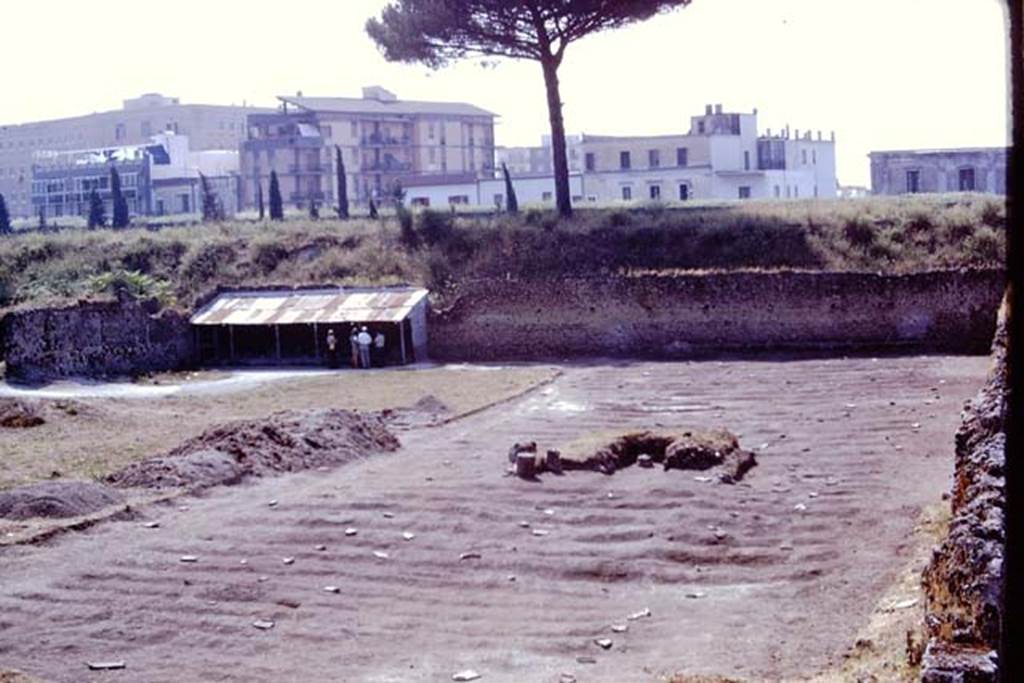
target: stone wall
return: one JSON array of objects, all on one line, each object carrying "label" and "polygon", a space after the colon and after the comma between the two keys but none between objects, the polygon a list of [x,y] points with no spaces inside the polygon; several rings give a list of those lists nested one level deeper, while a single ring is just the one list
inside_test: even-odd
[{"label": "stone wall", "polygon": [[41,381],[72,376],[100,377],[137,374],[142,372],[179,369],[188,365],[193,358],[192,337],[187,315],[173,310],[159,312],[156,302],[104,301],[100,302],[84,302],[64,307],[14,311],[6,314],[0,322],[0,348],[7,363],[7,376],[22,381]]},{"label": "stone wall", "polygon": [[750,272],[711,274],[612,276],[601,279],[565,279],[554,281],[487,280],[462,283],[446,308],[433,311],[429,325],[431,357],[438,360],[503,361],[587,356],[680,357],[706,352],[737,350],[897,347],[984,353],[990,345],[1006,277],[1001,271],[967,270],[892,276],[858,273]]},{"label": "stone wall", "polygon": [[951,521],[948,536],[936,550],[922,577],[927,600],[926,618],[929,640],[923,661],[922,680],[926,683],[953,683],[957,681],[996,681],[998,650],[1002,617],[1002,593],[1005,544],[1004,510],[1005,506],[1004,475],[1006,433],[1007,373],[1007,343],[1005,317],[1001,316],[992,348],[993,364],[986,385],[964,410],[962,427],[957,432]]}]

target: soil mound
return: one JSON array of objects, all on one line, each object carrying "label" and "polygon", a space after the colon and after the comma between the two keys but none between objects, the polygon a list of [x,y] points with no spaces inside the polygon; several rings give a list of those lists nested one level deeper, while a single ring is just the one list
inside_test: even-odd
[{"label": "soil mound", "polygon": [[121,503],[123,499],[118,492],[95,482],[73,481],[49,481],[22,486],[0,493],[0,517],[15,520],[22,520],[36,517],[51,518],[65,518],[89,514],[97,512],[110,505]]},{"label": "soil mound", "polygon": [[395,409],[386,409],[380,414],[391,426],[409,428],[433,425],[441,422],[452,413],[451,409],[434,395],[427,395],[408,406]]},{"label": "soil mound", "polygon": [[[559,459],[562,470],[590,470],[612,475],[616,470],[638,464],[647,467],[659,462],[664,469],[705,470],[717,467],[719,480],[725,483],[737,483],[756,463],[753,453],[741,449],[737,438],[730,431],[720,430],[693,430],[674,433],[659,433],[648,431],[629,432],[625,434],[601,434],[582,439],[570,445]],[[543,470],[547,463],[538,463],[538,471]]]},{"label": "soil mound", "polygon": [[380,451],[395,451],[400,444],[381,418],[337,409],[323,409],[308,411],[282,411],[264,419],[235,421],[211,428],[167,453],[132,465],[107,477],[107,481],[117,486],[134,486],[152,488],[180,487],[201,488],[222,484],[234,484],[249,476],[259,476],[272,472],[291,472],[341,464]]},{"label": "soil mound", "polygon": [[39,409],[35,404],[17,399],[3,398],[0,402],[0,427],[7,428],[27,428],[42,425],[45,421]]}]

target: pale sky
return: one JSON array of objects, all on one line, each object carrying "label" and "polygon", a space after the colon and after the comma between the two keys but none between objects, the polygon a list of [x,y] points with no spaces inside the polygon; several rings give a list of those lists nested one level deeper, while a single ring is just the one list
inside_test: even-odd
[{"label": "pale sky", "polygon": [[[839,183],[869,185],[868,152],[877,149],[1006,145],[1010,136],[1005,10],[1003,0],[695,0],[690,7],[617,31],[592,36],[570,47],[560,73],[567,131],[601,134],[661,134],[686,132],[690,116],[702,112],[705,103],[721,103],[727,111],[759,110],[759,128],[836,131]],[[249,0],[7,0],[0,42],[0,71],[3,87],[0,123],[18,123],[119,108],[121,100],[154,90],[188,103],[276,105],[275,94],[358,96],[363,85],[380,84],[408,99],[467,101],[499,114],[495,141],[500,145],[535,145],[548,128],[542,78],[536,62],[502,60],[493,68],[483,68],[477,59],[438,71],[385,62],[362,29],[366,18],[379,12],[387,0],[296,0],[265,5]]]}]

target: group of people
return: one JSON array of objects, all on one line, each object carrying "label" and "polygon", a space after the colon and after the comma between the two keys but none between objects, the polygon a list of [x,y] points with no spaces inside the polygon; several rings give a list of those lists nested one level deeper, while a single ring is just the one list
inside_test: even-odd
[{"label": "group of people", "polygon": [[[384,365],[386,339],[382,331],[378,331],[372,336],[366,326],[353,326],[350,337],[351,359],[352,368],[367,368]],[[328,366],[332,368],[339,368],[338,339],[333,329],[328,329],[326,340]]]}]

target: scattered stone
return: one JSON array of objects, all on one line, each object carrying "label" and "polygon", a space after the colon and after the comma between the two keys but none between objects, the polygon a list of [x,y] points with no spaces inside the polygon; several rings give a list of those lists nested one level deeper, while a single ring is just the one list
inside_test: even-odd
[{"label": "scattered stone", "polygon": [[276,604],[293,609],[298,609],[302,604],[294,599],[284,598],[277,601],[276,600]]},{"label": "scattered stone", "polygon": [[652,616],[652,614],[649,608],[645,608],[645,609],[627,616],[627,620],[631,621],[635,621],[644,618],[648,618]]},{"label": "scattered stone", "polygon": [[146,528],[151,528],[149,529],[159,528],[160,526],[159,522],[153,521],[148,521],[150,522],[146,522],[142,525]]},{"label": "scattered stone", "polygon": [[532,524],[528,521],[522,520],[517,524],[522,528],[529,528]]},{"label": "scattered stone", "polygon": [[248,563],[247,559],[241,559],[239,562],[240,565],[247,565]]},{"label": "scattered stone", "polygon": [[460,561],[463,560],[478,559],[482,559],[482,555],[477,552],[465,552],[460,554]]},{"label": "scattered stone", "polygon": [[89,670],[99,671],[104,670],[117,670],[126,668],[126,663],[123,661],[100,661],[96,662],[88,662],[86,663]]},{"label": "scattered stone", "polygon": [[452,680],[460,682],[474,681],[482,678],[482,675],[476,671],[471,669],[467,669],[453,674]]},{"label": "scattered stone", "polygon": [[637,465],[642,468],[652,468],[654,464],[654,461],[651,455],[647,454],[640,454],[637,458]]},{"label": "scattered stone", "polygon": [[611,648],[613,644],[613,640],[606,638],[598,638],[593,640],[595,644],[603,649],[607,650]]},{"label": "scattered stone", "polygon": [[394,518],[394,513],[390,512],[383,512],[383,517],[389,519]]},{"label": "scattered stone", "polygon": [[685,594],[685,597],[692,599],[699,599],[705,597],[707,593],[700,591],[692,591]]},{"label": "scattered stone", "polygon": [[907,609],[913,607],[918,604],[919,600],[916,598],[908,599],[897,602],[890,606],[889,611]]},{"label": "scattered stone", "polygon": [[293,557],[284,557],[282,560],[283,564],[287,565],[291,565],[295,563],[295,558]]},{"label": "scattered stone", "polygon": [[410,541],[414,539],[415,538],[415,534],[411,532],[405,532],[402,534],[402,538],[406,541]]},{"label": "scattered stone", "polygon": [[389,554],[385,552],[381,551],[374,551],[373,554],[376,558],[384,560],[389,559]]},{"label": "scattered stone", "polygon": [[559,683],[577,683],[577,679],[575,675],[568,673],[560,673]]},{"label": "scattered stone", "polygon": [[549,531],[545,530],[537,529],[532,530],[532,535],[540,537],[549,535]]},{"label": "scattered stone", "polygon": [[714,535],[717,540],[723,540],[727,538],[728,534],[723,531],[719,530],[714,532]]},{"label": "scattered stone", "polygon": [[707,483],[713,481],[713,477],[703,476],[694,476],[694,480],[701,483]]},{"label": "scattered stone", "polygon": [[793,550],[794,546],[790,543],[782,543],[779,547],[781,551],[782,550],[786,551]]},{"label": "scattered stone", "polygon": [[340,593],[340,587],[332,585],[328,585],[323,588],[324,592],[335,593]]},{"label": "scattered stone", "polygon": [[555,514],[555,510],[550,508],[547,508],[542,512],[546,515],[551,516]]},{"label": "scattered stone", "polygon": [[326,551],[326,545],[320,544],[317,545],[313,548],[318,551]]},{"label": "scattered stone", "polygon": [[275,622],[271,620],[258,619],[251,624],[256,628],[262,630],[268,630],[274,628]]},{"label": "scattered stone", "polygon": [[625,633],[628,629],[628,624],[612,624],[610,627],[611,631],[615,633]]},{"label": "scattered stone", "polygon": [[514,575],[509,575],[506,579],[510,582],[515,582],[517,579],[518,578]]},{"label": "scattered stone", "polygon": [[799,503],[794,506],[794,510],[799,512],[803,512],[807,510],[807,506],[803,503]]},{"label": "scattered stone", "polygon": [[597,660],[593,657],[589,656],[579,656],[575,659],[578,663],[589,664],[596,664]]},{"label": "scattered stone", "polygon": [[808,493],[809,498],[817,498],[819,495],[819,493],[815,491],[812,491]]},{"label": "scattered stone", "polygon": [[354,536],[358,534],[358,530],[350,527],[345,530],[345,536]]},{"label": "scattered stone", "polygon": [[180,562],[187,563],[193,563],[198,562],[198,557],[193,555],[184,555],[179,558]]},{"label": "scattered stone", "polygon": [[263,583],[261,582],[265,582],[269,580],[269,576],[262,576],[258,577],[257,581]]},{"label": "scattered stone", "polygon": [[272,508],[277,506],[279,502],[275,499],[268,502],[268,506]]}]

